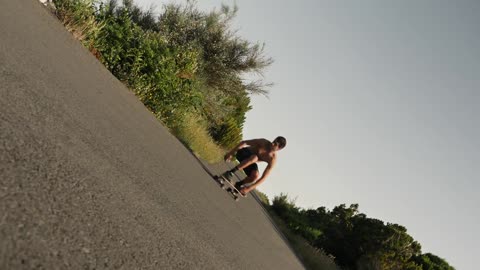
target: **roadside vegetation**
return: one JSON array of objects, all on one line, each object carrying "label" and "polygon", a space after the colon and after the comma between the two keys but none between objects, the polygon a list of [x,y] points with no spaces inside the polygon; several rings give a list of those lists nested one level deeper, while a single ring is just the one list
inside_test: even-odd
[{"label": "roadside vegetation", "polygon": [[303,237],[290,228],[284,219],[281,218],[278,213],[275,212],[266,194],[256,190],[255,193],[260,200],[264,208],[277,228],[283,235],[285,237],[297,256],[305,267],[310,270],[341,270],[340,266],[337,266],[332,255],[327,255],[323,250],[313,246]]},{"label": "roadside vegetation", "polygon": [[[263,80],[262,73],[274,61],[265,55],[264,46],[258,43],[252,43],[239,37],[231,28],[230,24],[237,11],[236,7],[222,6],[220,10],[204,12],[197,9],[194,1],[188,1],[184,4],[173,3],[164,5],[160,15],[151,10],[143,11],[130,0],[125,0],[120,3],[114,0],[103,1],[87,0],[53,0],[54,8],[50,8],[68,30],[78,40],[115,76],[126,85],[151,112],[181,141],[199,157],[209,162],[219,162],[226,151],[240,141],[246,114],[251,109],[250,96],[254,94],[266,95],[271,84]],[[403,226],[369,218],[358,211],[358,205],[339,205],[330,211],[322,207],[315,209],[301,209],[285,195],[276,196],[271,203],[265,194],[257,192],[270,215],[308,269],[365,269],[445,270],[455,269],[444,260],[430,253],[423,254],[419,243],[414,240]],[[256,76],[258,80],[244,80]]]},{"label": "roadside vegetation", "polygon": [[[236,7],[222,6],[219,11],[204,12],[197,9],[194,1],[188,1],[184,4],[171,3],[164,6],[160,14],[154,15],[153,10],[142,11],[130,0],[119,3],[115,0],[104,1],[84,0],[53,0],[56,15],[70,32],[102,62],[109,71],[133,91],[146,107],[191,149],[198,155],[210,162],[218,161],[222,155],[222,150],[230,148],[242,139],[242,131],[245,120],[245,114],[252,108],[250,104],[250,94],[267,94],[270,84],[263,80],[262,72],[274,61],[265,55],[263,44],[252,43],[239,37],[230,25],[237,11]],[[247,76],[258,80],[245,80]]]},{"label": "roadside vegetation", "polygon": [[[445,260],[431,253],[422,253],[420,244],[409,235],[406,228],[398,224],[388,223],[373,218],[369,218],[358,210],[358,204],[353,204],[347,207],[343,204],[335,207],[331,210],[321,207],[314,209],[304,209],[296,206],[294,201],[284,194],[275,197],[271,204],[265,194],[261,196],[265,207],[297,251],[301,257],[305,256],[304,262],[309,269],[335,269],[339,267],[343,269],[374,270],[455,270]],[[332,257],[338,266],[329,265],[325,253]]]}]

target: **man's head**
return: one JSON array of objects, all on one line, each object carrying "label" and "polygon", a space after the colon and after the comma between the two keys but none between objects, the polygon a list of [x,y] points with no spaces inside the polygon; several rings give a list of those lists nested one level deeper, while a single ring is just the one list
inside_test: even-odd
[{"label": "man's head", "polygon": [[277,150],[279,150],[283,149],[286,145],[286,139],[284,137],[280,136],[279,136],[272,142],[274,143],[272,143],[274,147],[277,146]]}]

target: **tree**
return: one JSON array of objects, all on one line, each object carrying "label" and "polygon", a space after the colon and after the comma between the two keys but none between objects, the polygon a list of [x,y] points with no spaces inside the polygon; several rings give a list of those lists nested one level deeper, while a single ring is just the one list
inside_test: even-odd
[{"label": "tree", "polygon": [[451,266],[443,259],[437,256],[430,253],[425,253],[427,254],[418,255],[413,258],[413,261],[419,265],[420,265],[422,270],[455,270],[455,268]]},{"label": "tree", "polygon": [[[197,83],[198,90],[202,93],[202,102],[195,107],[209,123],[209,129],[213,137],[224,146],[236,144],[242,137],[242,131],[246,113],[251,109],[249,94],[267,94],[267,89],[273,84],[264,82],[262,76],[265,69],[274,61],[265,55],[264,44],[257,43],[253,44],[239,37],[235,31],[231,30],[231,23],[238,11],[238,7],[222,5],[219,11],[214,10],[208,13],[197,10],[195,1],[189,1],[185,4],[172,3],[164,6],[163,11],[153,23],[152,10],[143,13],[129,0],[125,0],[124,5],[129,12],[132,20],[145,30],[158,32],[172,48],[180,48],[180,51],[198,51],[198,67],[194,72],[183,72],[179,75],[186,78],[194,78]],[[258,74],[262,78],[250,81],[243,79],[248,74]]]},{"label": "tree", "polygon": [[358,204],[351,204],[348,208],[344,203],[329,211],[324,207],[304,210],[296,206],[294,201],[289,199],[287,195],[282,194],[274,198],[271,208],[279,217],[283,219],[292,231],[302,236],[316,247],[334,256],[337,263],[347,269],[370,270],[454,270],[446,261],[430,253],[421,254],[421,245],[408,234],[405,227],[397,224],[385,223],[379,219],[369,218],[364,214],[360,213]]}]

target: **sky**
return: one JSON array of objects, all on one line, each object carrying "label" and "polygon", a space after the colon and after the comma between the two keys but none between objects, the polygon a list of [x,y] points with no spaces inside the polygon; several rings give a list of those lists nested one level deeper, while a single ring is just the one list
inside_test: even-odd
[{"label": "sky", "polygon": [[[480,223],[479,207],[480,143],[480,1],[474,1],[313,1],[237,0],[238,12],[232,26],[240,36],[252,42],[265,43],[265,54],[275,60],[265,73],[265,80],[274,84],[268,97],[252,96],[252,110],[248,112],[244,130],[244,139],[261,138],[273,139],[279,135],[287,137],[287,147],[279,152],[277,165],[269,177],[258,189],[271,197],[284,193],[295,199],[296,205],[306,208],[325,206],[330,209],[340,204],[358,203],[360,211],[369,217],[406,226],[409,234],[422,245],[422,253],[430,252],[445,259],[458,270],[474,269],[480,239],[477,228]],[[200,0],[196,5],[202,10],[220,9],[221,3],[233,5],[234,1]],[[159,11],[166,1],[154,0],[133,0],[142,7],[154,4]]]}]

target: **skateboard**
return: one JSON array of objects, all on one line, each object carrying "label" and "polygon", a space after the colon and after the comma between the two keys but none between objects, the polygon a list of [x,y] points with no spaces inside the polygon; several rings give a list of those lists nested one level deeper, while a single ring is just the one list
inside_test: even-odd
[{"label": "skateboard", "polygon": [[222,175],[218,175],[214,177],[216,178],[222,188],[223,189],[227,191],[234,199],[236,201],[240,200],[239,199],[239,197],[243,197],[244,198],[248,196],[242,194],[234,185],[231,181],[231,180],[226,177]]}]

